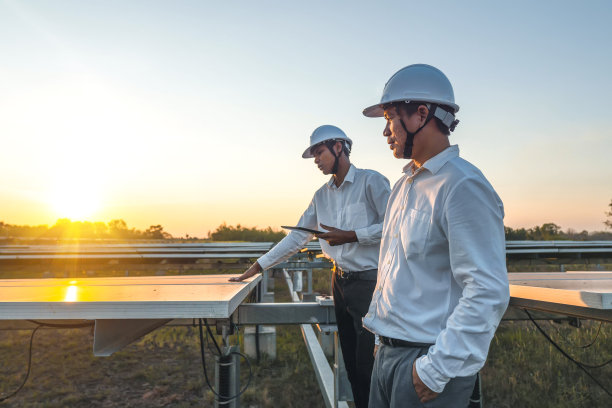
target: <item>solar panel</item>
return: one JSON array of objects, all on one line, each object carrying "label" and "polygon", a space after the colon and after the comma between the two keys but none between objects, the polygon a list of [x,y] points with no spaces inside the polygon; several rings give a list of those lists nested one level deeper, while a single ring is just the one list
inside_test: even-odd
[{"label": "solar panel", "polygon": [[0,319],[12,320],[17,319],[147,319],[200,318],[228,318],[254,287],[262,277],[258,275],[239,283],[228,281],[229,277],[238,275],[193,275],[153,277],[125,277],[66,279],[18,279],[0,280]]},{"label": "solar panel", "polygon": [[531,308],[544,311],[600,320],[612,321],[612,272],[568,272],[566,273],[510,273],[509,277],[511,301],[509,305],[518,307]]},{"label": "solar panel", "polygon": [[138,338],[176,318],[205,318],[228,319],[261,279],[260,274],[240,282],[228,282],[229,278],[236,275],[225,274],[221,275],[192,275],[153,277],[119,277],[72,279],[18,279],[0,280],[0,320],[24,321],[31,320],[42,322],[49,320],[56,322],[60,319],[95,320],[93,352],[97,356],[108,356]]}]

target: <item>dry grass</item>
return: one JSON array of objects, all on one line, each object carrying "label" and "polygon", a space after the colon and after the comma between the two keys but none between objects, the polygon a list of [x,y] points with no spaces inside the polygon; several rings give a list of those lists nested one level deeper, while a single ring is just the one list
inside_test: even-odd
[{"label": "dry grass", "polygon": [[[90,329],[72,329],[64,330],[42,329],[35,335],[31,376],[24,389],[16,396],[0,405],[8,407],[160,407],[212,406],[213,394],[205,387],[201,366],[197,327],[163,327],[109,357],[97,358],[92,355],[93,336]],[[612,400],[581,371],[567,360],[538,333],[530,322],[503,322],[493,340],[487,365],[482,369],[484,402],[486,407],[591,408],[612,406]],[[324,407],[323,402],[299,328],[295,326],[278,326],[277,331],[277,361],[263,359],[255,365],[252,384],[241,398],[241,407]],[[586,350],[575,346],[589,343],[594,337],[599,323],[586,321],[580,329],[564,323],[543,322],[544,329],[574,356],[583,361],[599,362],[612,358],[612,326],[604,323],[597,342]],[[30,331],[0,331],[0,396],[18,387],[25,372]],[[590,371],[612,389],[612,364]],[[329,271],[320,271],[315,276],[315,289],[329,293]],[[276,279],[277,301],[288,301],[285,281]],[[242,382],[246,383],[248,372],[246,364],[241,365]],[[208,352],[209,373],[215,368]]]},{"label": "dry grass", "polygon": [[[576,366],[568,360],[545,339],[536,329],[531,322],[502,322],[492,343],[487,364],[482,371],[484,400],[487,406],[505,408],[576,407],[612,407],[612,399]],[[538,321],[542,328],[567,352],[579,361],[594,364],[612,359],[612,325],[604,323],[595,344],[583,349],[578,346],[589,344],[595,337],[599,326],[599,322],[583,321],[581,328],[572,327],[565,322]],[[611,391],[612,389],[612,363],[602,368],[588,370]]]}]

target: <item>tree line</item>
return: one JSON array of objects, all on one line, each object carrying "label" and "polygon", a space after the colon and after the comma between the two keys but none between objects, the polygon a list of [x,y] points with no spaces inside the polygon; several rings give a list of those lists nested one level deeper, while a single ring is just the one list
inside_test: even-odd
[{"label": "tree line", "polygon": [[[604,231],[600,231],[590,232],[585,230],[578,232],[572,229],[562,230],[561,226],[554,223],[546,223],[541,226],[537,226],[530,228],[520,228],[514,229],[509,227],[505,227],[505,234],[506,240],[575,240],[579,241],[594,240],[612,240],[612,232]],[[603,223],[606,229],[612,229],[612,199],[608,206],[609,210],[605,212],[606,219]]]},{"label": "tree line", "polygon": [[505,227],[505,234],[506,240],[532,240],[536,241],[549,240],[565,240],[582,241],[605,240],[612,240],[612,232],[601,231],[591,232],[584,230],[579,232],[571,229],[563,231],[559,225],[552,223],[546,223],[540,226],[535,226],[531,228],[520,228],[514,229],[509,227]]},{"label": "tree line", "polygon": [[0,238],[60,239],[117,239],[122,240],[145,239],[172,239],[172,235],[166,232],[161,225],[152,225],[144,231],[133,228],[129,228],[124,220],[120,219],[111,220],[107,223],[102,222],[72,221],[69,219],[58,219],[55,224],[51,226],[43,225],[32,226],[26,225],[12,225],[0,221]]},{"label": "tree line", "polygon": [[213,232],[209,232],[209,238],[190,237],[188,234],[184,237],[175,237],[165,231],[163,225],[152,225],[144,231],[129,227],[123,219],[117,219],[107,222],[72,221],[69,219],[59,219],[53,226],[41,225],[34,226],[26,225],[13,225],[0,221],[0,238],[7,239],[19,238],[36,239],[53,239],[57,240],[70,239],[97,239],[130,240],[144,239],[151,240],[167,240],[171,239],[184,240],[240,241],[263,242],[278,242],[287,234],[283,231],[276,231],[269,227],[261,229],[254,227],[244,227],[239,224],[234,227],[223,222]]},{"label": "tree line", "polygon": [[[123,219],[112,220],[107,223],[102,222],[72,221],[68,219],[59,219],[53,226],[41,225],[36,226],[20,225],[12,225],[0,221],[0,238],[7,239],[15,238],[46,239],[108,239],[129,240],[142,239],[165,240],[170,239],[193,240],[202,240],[196,237],[174,237],[169,233],[165,231],[162,225],[152,225],[144,231],[129,227]],[[612,240],[612,231],[603,231],[591,232],[584,230],[579,232],[571,229],[563,231],[561,227],[554,223],[545,223],[540,226],[536,226],[529,228],[517,228],[505,227],[505,234],[506,240],[576,240],[580,241],[593,240]],[[245,227],[239,224],[235,226],[228,225],[224,222],[211,232],[205,240],[220,241],[278,242],[287,234],[283,231],[275,231],[270,227],[259,229],[255,227]],[[609,209],[605,214],[607,218],[604,222],[605,227],[612,230],[612,199],[609,205]]]}]

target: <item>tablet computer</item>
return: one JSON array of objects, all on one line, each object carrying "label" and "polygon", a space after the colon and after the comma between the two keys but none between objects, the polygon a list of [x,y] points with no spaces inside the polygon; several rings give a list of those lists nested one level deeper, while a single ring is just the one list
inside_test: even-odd
[{"label": "tablet computer", "polygon": [[326,232],[307,228],[303,227],[295,226],[281,226],[281,228],[285,229],[302,231],[314,234],[322,234]]}]

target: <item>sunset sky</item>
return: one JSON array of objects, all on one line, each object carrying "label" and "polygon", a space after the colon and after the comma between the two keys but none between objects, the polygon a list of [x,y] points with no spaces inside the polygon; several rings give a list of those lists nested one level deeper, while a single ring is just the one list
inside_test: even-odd
[{"label": "sunset sky", "polygon": [[59,217],[103,222],[122,217],[130,227],[142,228],[161,223],[170,234],[204,236],[222,222],[263,227],[296,223],[317,188],[327,180],[311,161],[300,158],[312,130],[322,124],[338,125],[355,141],[351,161],[359,167],[377,169],[394,183],[406,161],[394,159],[382,135],[385,120],[362,117],[362,109],[379,101],[385,81],[397,70],[412,63],[427,63],[442,69],[453,84],[461,122],[450,140],[460,146],[462,156],[481,168],[505,203],[507,227],[528,227],[552,221],[564,228],[601,230],[612,195],[612,132],[610,124],[612,97],[612,3],[608,1],[515,1],[511,2],[463,1],[414,2],[406,1],[305,1],[15,1],[0,1],[0,221],[12,224],[53,224]]}]

